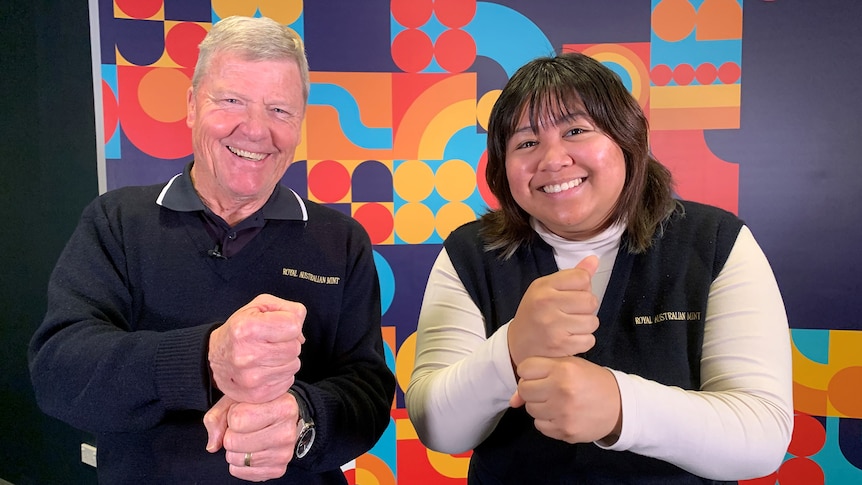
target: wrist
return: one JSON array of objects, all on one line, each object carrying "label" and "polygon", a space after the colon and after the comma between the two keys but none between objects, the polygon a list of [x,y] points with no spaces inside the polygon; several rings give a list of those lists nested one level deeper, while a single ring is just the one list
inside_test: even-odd
[{"label": "wrist", "polygon": [[316,429],[310,406],[306,399],[298,392],[293,389],[287,390],[295,399],[298,407],[297,428],[295,448],[295,457],[300,459],[306,456],[313,446],[316,435]]}]

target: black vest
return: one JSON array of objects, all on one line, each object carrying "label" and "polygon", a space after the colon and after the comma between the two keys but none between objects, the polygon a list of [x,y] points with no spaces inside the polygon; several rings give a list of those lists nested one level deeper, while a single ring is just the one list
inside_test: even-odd
[{"label": "black vest", "polygon": [[[664,384],[689,389],[699,389],[704,322],[710,285],[723,267],[743,223],[731,213],[712,207],[684,201],[655,237],[651,248],[643,254],[630,254],[623,245],[617,256],[599,312],[600,328],[595,332],[596,346],[582,356],[589,361]],[[544,436],[535,429],[532,418],[521,408],[508,410],[489,437],[474,449],[467,481],[472,484],[616,484],[623,483],[656,484],[721,483],[700,478],[666,462],[629,452],[603,450],[591,443],[573,445]],[[483,315],[488,336],[513,318],[524,292],[534,279],[557,271],[552,248],[536,236],[529,246],[523,246],[507,261],[498,260],[498,252],[486,252],[478,232],[481,222],[473,221],[452,232],[443,244],[462,282]]]}]

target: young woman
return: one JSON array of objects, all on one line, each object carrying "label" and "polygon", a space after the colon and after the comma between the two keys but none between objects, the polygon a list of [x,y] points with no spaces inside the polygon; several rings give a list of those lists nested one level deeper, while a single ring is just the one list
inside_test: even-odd
[{"label": "young woman", "polygon": [[501,207],[454,231],[447,239],[430,275],[419,319],[415,368],[406,395],[406,409],[424,445],[447,454],[472,450],[468,483],[711,483],[752,478],[772,473],[781,463],[791,436],[793,420],[790,344],[786,312],[771,268],[748,228],[736,216],[715,207],[674,199],[670,172],[649,154],[647,121],[639,105],[612,71],[585,55],[570,53],[529,62],[510,79],[492,110],[489,123],[487,180]]}]

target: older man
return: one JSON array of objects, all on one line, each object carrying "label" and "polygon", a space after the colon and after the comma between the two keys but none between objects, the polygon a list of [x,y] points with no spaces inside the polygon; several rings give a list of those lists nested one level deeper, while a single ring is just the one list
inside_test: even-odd
[{"label": "older man", "polygon": [[117,189],[98,197],[85,210],[50,279],[46,317],[30,343],[30,369],[39,406],[47,413],[97,436],[99,480],[105,483],[228,483],[237,479],[283,483],[347,483],[339,467],[372,447],[388,425],[395,380],[385,361],[381,336],[379,287],[369,238],[357,222],[333,210],[309,202],[279,183],[299,145],[309,89],[308,68],[301,39],[293,31],[267,18],[231,17],[216,23],[203,42],[188,98],[188,124],[192,130],[194,161],[165,185]]}]

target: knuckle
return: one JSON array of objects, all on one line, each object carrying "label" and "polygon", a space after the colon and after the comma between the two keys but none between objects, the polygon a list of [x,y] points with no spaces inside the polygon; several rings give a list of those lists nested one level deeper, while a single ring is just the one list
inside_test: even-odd
[{"label": "knuckle", "polygon": [[223,438],[223,446],[225,450],[231,450],[236,449],[236,443],[232,433],[229,429],[225,434]]},{"label": "knuckle", "polygon": [[204,415],[203,422],[204,426],[209,429],[210,428],[215,427],[218,422],[217,418],[212,414],[214,413],[207,413]]}]

